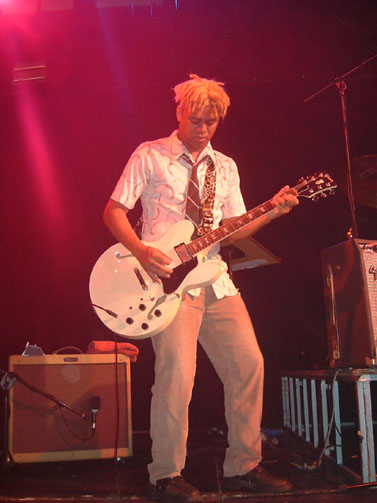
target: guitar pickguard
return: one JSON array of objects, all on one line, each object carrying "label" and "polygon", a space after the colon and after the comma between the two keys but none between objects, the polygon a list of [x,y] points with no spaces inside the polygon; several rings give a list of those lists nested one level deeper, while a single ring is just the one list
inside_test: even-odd
[{"label": "guitar pickguard", "polygon": [[161,278],[163,285],[163,289],[166,294],[170,294],[179,289],[180,286],[187,275],[198,265],[198,260],[196,256],[190,260],[176,267],[170,277],[171,278]]}]

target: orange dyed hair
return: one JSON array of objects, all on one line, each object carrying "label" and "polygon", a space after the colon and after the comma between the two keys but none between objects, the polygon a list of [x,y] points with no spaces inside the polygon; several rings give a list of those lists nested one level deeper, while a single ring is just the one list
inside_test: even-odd
[{"label": "orange dyed hair", "polygon": [[177,111],[187,110],[191,113],[197,110],[201,110],[208,106],[214,108],[219,116],[223,119],[225,118],[230,102],[229,97],[223,88],[224,83],[202,78],[195,74],[190,74],[190,80],[178,84],[174,87],[175,97],[175,101],[177,104]]}]

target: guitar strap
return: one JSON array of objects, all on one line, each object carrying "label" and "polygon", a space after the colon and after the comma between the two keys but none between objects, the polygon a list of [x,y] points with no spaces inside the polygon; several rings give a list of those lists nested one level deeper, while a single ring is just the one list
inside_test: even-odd
[{"label": "guitar strap", "polygon": [[142,234],[143,220],[143,216],[141,215],[137,221],[133,229],[140,240],[141,238],[142,240]]},{"label": "guitar strap", "polygon": [[216,188],[216,172],[214,163],[211,157],[208,154],[204,159],[207,165],[207,167],[202,194],[202,215],[203,217],[201,225],[198,232],[199,236],[204,234],[208,232],[212,229],[214,219],[213,216],[213,212]]}]

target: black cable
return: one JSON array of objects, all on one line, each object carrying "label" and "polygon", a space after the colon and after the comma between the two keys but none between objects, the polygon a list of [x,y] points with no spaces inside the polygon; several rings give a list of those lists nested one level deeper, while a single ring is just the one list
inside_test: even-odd
[{"label": "black cable", "polygon": [[71,428],[65,417],[63,412],[63,408],[60,406],[59,405],[59,410],[61,414],[63,421],[67,429],[71,434],[74,437],[78,440],[83,441],[81,442],[86,442],[94,438],[95,434],[95,430],[93,431],[92,432],[90,436],[85,438],[81,437],[74,432]]},{"label": "black cable", "polygon": [[120,417],[120,409],[119,390],[118,367],[118,337],[116,332],[115,335],[115,390],[114,388],[116,407],[115,406],[116,414],[115,439],[114,475],[116,488],[118,496],[122,500],[122,496],[119,483],[118,460],[118,447],[119,439]]},{"label": "black cable", "polygon": [[51,353],[54,354],[59,354],[64,351],[70,350],[74,350],[79,354],[84,354],[82,350],[79,348],[75,346],[66,346],[61,348]]},{"label": "black cable", "polygon": [[319,457],[318,458],[317,462],[316,462],[318,467],[321,465],[323,457],[327,447],[326,447],[329,440],[330,435],[333,428],[335,415],[335,409],[334,402],[335,404],[334,395],[334,386],[338,375],[341,369],[337,369],[332,380],[331,386],[332,408],[332,412],[330,422],[328,426],[328,429],[326,437],[324,441],[324,445]]},{"label": "black cable", "polygon": [[[331,447],[328,443],[330,435],[334,427],[339,434],[340,433],[334,422],[335,414],[334,386],[338,375],[341,369],[337,369],[333,377],[331,385],[332,397],[332,411],[330,421],[327,432],[326,437],[324,441],[322,450],[316,460],[315,459],[311,465],[305,464],[291,463],[298,468],[307,471],[313,471],[318,469],[321,465],[324,454],[327,448]],[[334,443],[333,447],[338,447],[338,445]],[[326,402],[327,400],[327,393],[326,395]]]},{"label": "black cable", "polygon": [[213,435],[214,429],[210,429],[206,431],[209,438],[211,449],[213,452],[214,462],[215,466],[216,478],[217,487],[218,491],[218,495],[220,503],[222,503],[224,499],[224,495],[222,489],[221,477],[222,471],[219,465],[216,446],[214,440]]}]

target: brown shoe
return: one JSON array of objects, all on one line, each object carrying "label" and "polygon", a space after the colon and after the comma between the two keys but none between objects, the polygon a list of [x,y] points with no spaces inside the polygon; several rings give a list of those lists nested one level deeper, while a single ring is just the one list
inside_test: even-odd
[{"label": "brown shoe", "polygon": [[187,482],[180,476],[170,477],[157,480],[155,485],[149,483],[149,495],[158,496],[163,500],[161,501],[180,503],[190,503],[201,502],[202,500],[199,490],[194,487]]},{"label": "brown shoe", "polygon": [[280,493],[289,491],[292,487],[291,483],[285,479],[276,477],[260,466],[259,464],[258,466],[244,475],[231,477],[223,477],[223,488],[234,491],[248,491],[263,492]]}]

